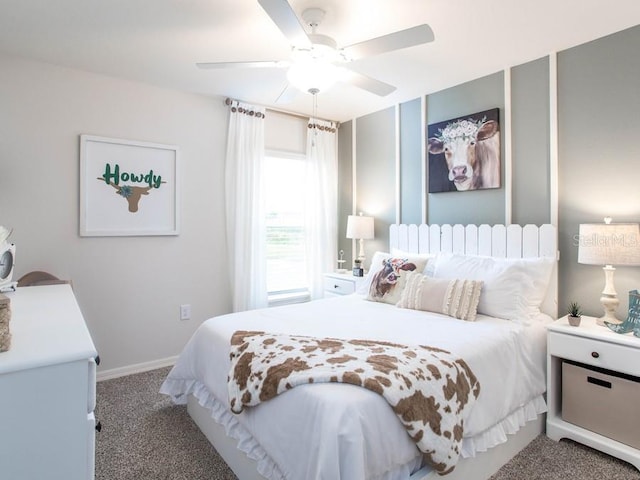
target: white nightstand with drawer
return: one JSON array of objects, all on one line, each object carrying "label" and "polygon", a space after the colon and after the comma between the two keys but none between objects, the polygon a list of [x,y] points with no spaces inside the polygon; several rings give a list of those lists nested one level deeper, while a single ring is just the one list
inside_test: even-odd
[{"label": "white nightstand with drawer", "polygon": [[[579,327],[569,326],[566,315],[548,326],[547,349],[547,397],[548,407],[546,432],[548,437],[557,441],[563,438],[571,439],[628,462],[640,470],[640,450],[628,444],[636,441],[624,443],[611,437],[629,438],[629,428],[635,429],[630,418],[625,418],[624,409],[632,396],[637,399],[640,394],[640,339],[630,334],[617,334],[603,326],[597,326],[595,318],[583,316]],[[562,387],[570,389],[565,394]]]},{"label": "white nightstand with drawer", "polygon": [[356,292],[357,288],[361,283],[365,277],[356,277],[349,273],[324,273],[324,296],[326,297],[351,294]]}]

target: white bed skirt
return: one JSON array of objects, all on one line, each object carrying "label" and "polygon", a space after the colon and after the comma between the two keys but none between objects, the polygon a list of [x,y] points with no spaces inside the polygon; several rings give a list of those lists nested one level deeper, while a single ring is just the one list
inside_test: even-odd
[{"label": "white bed skirt", "polygon": [[[212,395],[203,384],[193,380],[191,385],[175,385],[176,389],[184,392],[185,386],[190,392],[187,403],[189,414],[240,480],[252,480],[257,479],[282,480],[283,476],[277,466],[268,456],[265,451],[229,410]],[[488,430],[472,438],[465,438],[463,442],[462,457],[454,471],[446,476],[447,480],[487,479],[544,430],[546,406],[544,399],[541,395],[528,403]],[[416,462],[412,462],[376,480],[422,480],[441,477],[428,467],[420,469]]]}]

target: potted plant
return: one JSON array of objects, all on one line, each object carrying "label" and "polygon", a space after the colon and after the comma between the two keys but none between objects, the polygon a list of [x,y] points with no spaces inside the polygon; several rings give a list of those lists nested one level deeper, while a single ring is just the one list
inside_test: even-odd
[{"label": "potted plant", "polygon": [[571,326],[579,326],[581,321],[582,311],[580,305],[574,301],[570,303],[567,311],[568,315],[568,321]]}]

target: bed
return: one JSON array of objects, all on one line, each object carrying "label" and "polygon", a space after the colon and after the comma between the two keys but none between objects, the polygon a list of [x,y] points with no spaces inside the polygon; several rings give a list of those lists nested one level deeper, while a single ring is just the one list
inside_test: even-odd
[{"label": "bed", "polygon": [[[557,316],[557,234],[554,226],[391,225],[389,252],[376,252],[365,288],[356,294],[311,302],[218,316],[204,322],[188,342],[160,390],[176,403],[186,404],[189,414],[240,480],[268,479],[423,480],[439,477],[437,469],[428,463],[384,397],[368,389],[345,383],[304,383],[234,415],[230,409],[228,379],[231,375],[230,342],[236,331],[261,332],[316,339],[354,339],[397,344],[409,348],[423,344],[450,352],[469,366],[481,386],[479,395],[464,417],[464,433],[460,441],[460,458],[444,479],[487,478],[543,431],[546,408],[545,389],[546,324]],[[406,308],[399,308],[396,301],[371,301],[373,277],[381,270],[372,266],[381,258],[410,258],[416,265],[405,280],[406,286],[432,283],[457,285],[460,280],[483,287],[471,322],[458,319],[454,314],[429,311],[423,305],[406,307],[407,295],[400,297]]]}]

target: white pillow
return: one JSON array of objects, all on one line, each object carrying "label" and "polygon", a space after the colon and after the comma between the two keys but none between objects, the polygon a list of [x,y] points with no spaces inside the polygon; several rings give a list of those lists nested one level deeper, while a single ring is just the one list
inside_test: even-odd
[{"label": "white pillow", "polygon": [[444,253],[440,253],[433,262],[433,277],[451,279],[460,278],[483,281],[483,287],[478,306],[478,313],[505,319],[527,322],[534,319],[540,312],[540,306],[546,294],[555,259],[551,258],[503,259],[489,257]]},{"label": "white pillow", "polygon": [[376,252],[372,260],[370,269],[368,273],[366,281],[362,283],[367,284],[367,300],[393,304],[395,305],[399,300],[403,290],[407,273],[413,271],[422,272],[426,264],[428,259],[424,257],[414,256],[403,256],[397,257],[384,252]]}]

